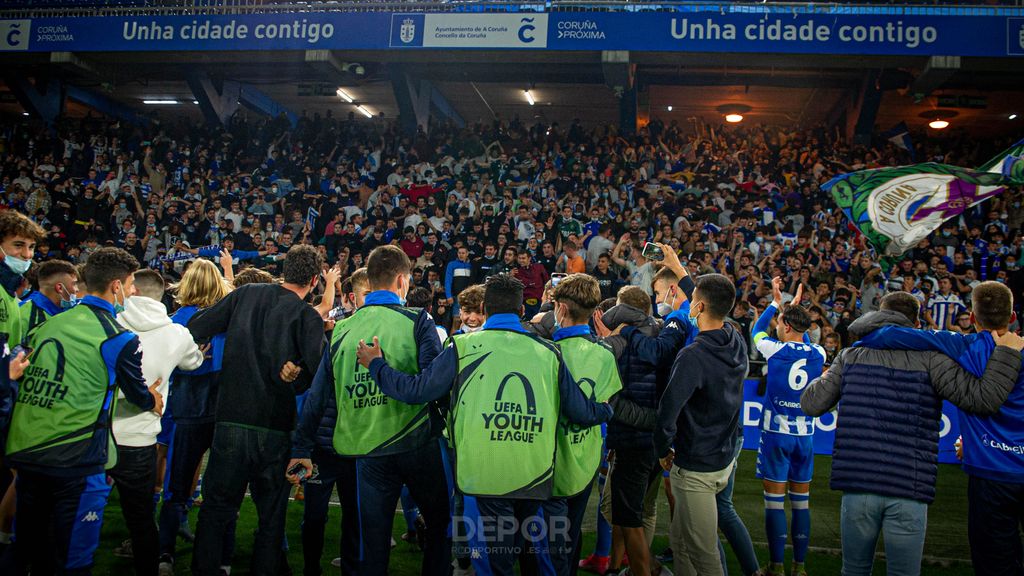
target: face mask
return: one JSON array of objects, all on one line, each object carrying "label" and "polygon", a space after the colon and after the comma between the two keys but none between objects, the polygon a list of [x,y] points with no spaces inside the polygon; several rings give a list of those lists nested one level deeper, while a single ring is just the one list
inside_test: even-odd
[{"label": "face mask", "polygon": [[811,329],[808,333],[810,340],[814,343],[818,343],[820,336],[820,329]]},{"label": "face mask", "polygon": [[11,271],[19,275],[23,275],[31,267],[32,261],[9,255],[0,248],[0,252],[3,252],[4,256],[4,262]]},{"label": "face mask", "polygon": [[[124,287],[122,283],[120,290],[114,293],[114,309],[115,315],[121,313],[125,310],[125,303],[126,301],[123,294]],[[117,302],[117,295],[119,291],[123,295],[120,303]]]},{"label": "face mask", "polygon": [[554,316],[554,327],[555,331],[556,331],[560,330],[562,326],[558,316],[558,306],[556,305],[553,316]]},{"label": "face mask", "polygon": [[951,232],[949,231],[942,231],[942,236],[945,237],[949,237],[951,236]]},{"label": "face mask", "polygon": [[[67,310],[72,308],[78,304],[78,299],[76,295],[72,294],[66,301],[62,296],[60,300],[60,305],[62,310]],[[62,284],[62,291],[67,289]]]},{"label": "face mask", "polygon": [[664,318],[673,312],[672,308],[669,304],[662,302],[663,303],[658,303],[657,308],[657,312],[659,317]]},{"label": "face mask", "polygon": [[[694,329],[699,330],[698,320],[703,311],[703,307],[700,312],[695,315],[691,315],[687,317],[691,325]],[[696,306],[697,305],[691,304],[691,313],[695,310]]]},{"label": "face mask", "polygon": [[764,241],[763,237],[756,237],[755,239],[756,243],[760,244]]},{"label": "face mask", "polygon": [[482,329],[482,325],[474,327],[470,327],[470,326],[464,324],[461,329],[462,329],[463,333],[472,333],[480,331]]}]

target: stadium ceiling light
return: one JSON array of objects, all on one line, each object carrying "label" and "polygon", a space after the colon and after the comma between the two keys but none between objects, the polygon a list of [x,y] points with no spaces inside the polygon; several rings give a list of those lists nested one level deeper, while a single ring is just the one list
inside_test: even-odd
[{"label": "stadium ceiling light", "polygon": [[336,92],[337,96],[343,100],[348,103],[354,103],[354,98],[342,89],[338,88]]},{"label": "stadium ceiling light", "polygon": [[151,105],[176,105],[180,103],[176,100],[170,99],[144,99],[142,104]]},{"label": "stadium ceiling light", "polygon": [[199,103],[199,101],[198,100],[194,100],[191,102],[195,105],[198,105]]},{"label": "stadium ceiling light", "polygon": [[535,100],[531,92],[531,90],[527,89],[528,90],[524,90],[525,96],[528,102],[531,106],[535,105]]},{"label": "stadium ceiling light", "polygon": [[1013,120],[1017,118],[1018,115],[1015,113],[1011,113],[1008,117],[1009,120]]},{"label": "stadium ceiling light", "polygon": [[959,116],[959,111],[951,109],[933,109],[919,113],[919,117],[925,120],[929,128],[936,130],[942,130],[946,128],[950,125],[950,120]]},{"label": "stadium ceiling light", "polygon": [[368,118],[373,118],[373,114],[367,109],[361,105],[356,105],[356,109],[358,110],[364,115]]},{"label": "stadium ceiling light", "polygon": [[673,106],[672,105],[668,105],[667,107],[667,111],[670,112],[674,111],[673,110]]},{"label": "stadium ceiling light", "polygon": [[29,116],[30,114],[30,113],[26,111],[21,114],[24,116]]},{"label": "stadium ceiling light", "polygon": [[744,118],[744,115],[751,111],[752,107],[745,104],[732,103],[720,105],[716,108],[719,113],[723,115],[725,121],[733,124],[741,122]]}]

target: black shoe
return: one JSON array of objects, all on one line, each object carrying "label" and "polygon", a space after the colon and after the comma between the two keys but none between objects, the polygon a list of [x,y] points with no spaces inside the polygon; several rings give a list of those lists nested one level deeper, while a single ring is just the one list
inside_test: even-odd
[{"label": "black shoe", "polygon": [[424,550],[425,546],[426,532],[427,526],[425,520],[422,515],[416,517],[414,524],[416,528],[416,542],[420,550]]}]

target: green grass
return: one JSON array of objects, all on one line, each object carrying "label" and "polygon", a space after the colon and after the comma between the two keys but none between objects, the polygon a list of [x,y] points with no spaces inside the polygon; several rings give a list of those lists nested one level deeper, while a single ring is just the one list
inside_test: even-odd
[{"label": "green grass", "polygon": [[[938,479],[937,498],[929,510],[927,539],[925,544],[926,568],[924,572],[932,576],[973,575],[969,562],[969,549],[966,537],[966,477],[956,466],[941,465]],[[811,493],[812,526],[811,551],[807,560],[808,572],[813,575],[839,574],[841,569],[839,529],[840,494],[827,489],[831,457],[817,457]],[[734,504],[750,531],[760,560],[767,563],[763,516],[762,484],[754,477],[755,453],[745,451],[741,456],[734,493]],[[94,574],[118,576],[132,573],[131,561],[112,556],[112,549],[128,536],[115,493],[106,512],[101,547],[97,553]],[[250,501],[246,500],[238,523],[236,552],[233,575],[249,574],[248,561],[251,553],[256,522],[255,511]],[[390,572],[394,576],[413,576],[419,574],[420,551],[398,539],[405,527],[401,515],[396,515],[394,534],[400,545],[392,551]],[[289,562],[295,574],[302,574],[300,531],[302,507],[301,502],[290,502],[287,531],[290,543]],[[340,508],[331,506],[323,563],[325,574],[341,574],[329,562],[336,554],[340,525]],[[661,495],[658,510],[658,529],[653,548],[657,553],[667,546],[669,514],[667,502]],[[585,522],[584,555],[593,550],[596,501],[596,494]],[[179,541],[176,575],[188,575],[192,546]],[[731,550],[726,546],[731,574],[740,574],[739,569]],[[884,574],[884,561],[875,562],[874,574]],[[194,527],[196,511],[192,511],[191,522]]]}]

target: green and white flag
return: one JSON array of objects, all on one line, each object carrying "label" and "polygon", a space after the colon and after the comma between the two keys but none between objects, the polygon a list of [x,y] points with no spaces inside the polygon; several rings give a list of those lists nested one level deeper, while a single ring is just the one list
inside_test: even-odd
[{"label": "green and white flag", "polygon": [[839,207],[843,210],[852,226],[861,232],[881,257],[897,257],[914,247],[947,220],[958,216],[970,207],[1005,191],[1008,186],[1024,185],[1024,139],[977,169],[969,169],[937,163],[925,163],[899,167],[865,170],[837,176],[821,187],[830,191]]}]

